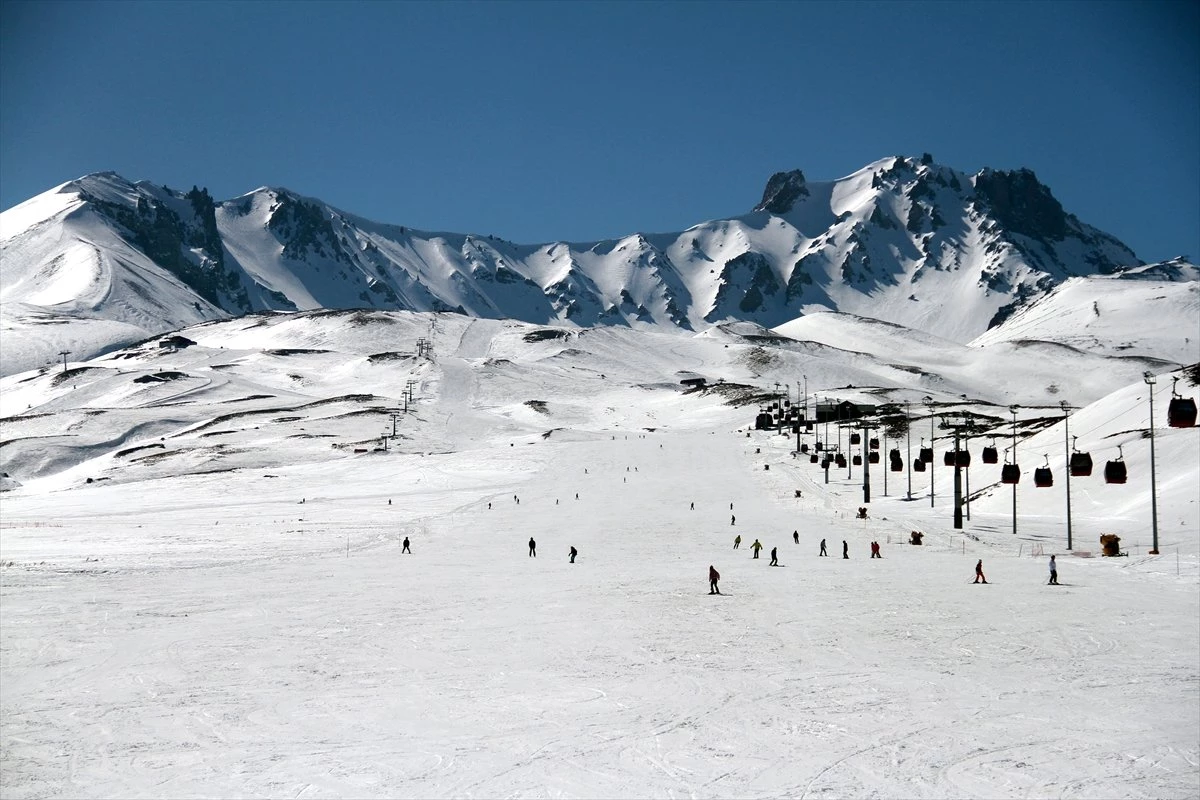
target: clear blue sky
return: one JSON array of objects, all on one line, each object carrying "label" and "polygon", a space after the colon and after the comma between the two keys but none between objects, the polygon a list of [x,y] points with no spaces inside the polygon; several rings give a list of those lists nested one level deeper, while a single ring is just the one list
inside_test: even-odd
[{"label": "clear blue sky", "polygon": [[0,204],[4,209],[66,180],[103,169],[181,189],[204,185],[220,200],[266,185],[284,186],[371,219],[433,230],[491,233],[520,242],[602,239],[637,232],[671,231],[751,209],[771,172],[799,168],[812,180],[833,180],[887,155],[932,153],[937,162],[960,169],[1031,167],[1071,213],[1125,241],[1147,262],[1184,254],[1200,260],[1200,4],[1193,2],[838,3],[612,2],[461,3],[73,2],[0,0]]}]

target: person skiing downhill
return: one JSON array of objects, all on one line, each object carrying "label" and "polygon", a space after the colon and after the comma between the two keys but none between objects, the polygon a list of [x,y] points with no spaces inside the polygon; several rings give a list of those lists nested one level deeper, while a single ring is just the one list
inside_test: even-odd
[{"label": "person skiing downhill", "polygon": [[822,539],[820,543],[820,549],[819,556],[827,556],[826,541],[825,539]]},{"label": "person skiing downhill", "polygon": [[778,566],[777,551],[777,547],[773,547],[771,551],[771,557],[770,566]]},{"label": "person skiing downhill", "polygon": [[573,546],[571,546],[569,552],[569,563],[575,563],[575,559],[578,554],[577,549]]},{"label": "person skiing downhill", "polygon": [[756,538],[750,548],[754,551],[753,556],[754,560],[759,558],[759,554],[763,546],[760,541]]},{"label": "person skiing downhill", "polygon": [[981,583],[986,584],[988,583],[982,569],[982,558],[977,563],[975,570],[975,579],[972,583]]},{"label": "person skiing downhill", "polygon": [[720,578],[719,573],[711,564],[709,568],[710,595],[715,594],[721,594],[718,585]]},{"label": "person skiing downhill", "polygon": [[535,540],[531,537],[529,541],[529,557],[536,557],[536,544]]},{"label": "person skiing downhill", "polygon": [[1052,554],[1049,561],[1049,573],[1050,577],[1047,585],[1059,585],[1057,574],[1056,557]]},{"label": "person skiing downhill", "polygon": [[739,549],[742,538],[740,534],[735,537],[733,549]]}]

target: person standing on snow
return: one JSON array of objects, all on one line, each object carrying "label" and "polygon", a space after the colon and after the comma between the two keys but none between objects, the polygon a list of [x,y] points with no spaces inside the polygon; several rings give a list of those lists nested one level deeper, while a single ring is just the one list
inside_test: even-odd
[{"label": "person standing on snow", "polygon": [[569,552],[569,563],[575,563],[575,559],[578,554],[577,549],[573,546],[571,546]]},{"label": "person standing on snow", "polygon": [[753,556],[754,559],[758,559],[760,552],[763,547],[760,541],[756,538],[750,548],[754,551]]},{"label": "person standing on snow", "polygon": [[793,535],[793,537],[795,544],[799,544],[799,537],[798,530],[794,530]]},{"label": "person standing on snow", "polygon": [[822,539],[820,543],[820,549],[819,556],[827,556],[826,544],[826,540]]},{"label": "person standing on snow", "polygon": [[536,544],[535,539],[531,537],[528,544],[529,546],[529,557],[536,557]]},{"label": "person standing on snow", "polygon": [[406,536],[402,543],[402,553],[407,553],[411,554],[410,545],[410,539]]},{"label": "person standing on snow", "polygon": [[720,579],[720,575],[711,564],[709,568],[710,595],[715,594],[722,594],[719,590],[718,583]]},{"label": "person standing on snow", "polygon": [[773,547],[771,551],[771,557],[770,566],[778,566],[777,553],[777,547]]},{"label": "person standing on snow", "polygon": [[848,544],[846,540],[843,540],[843,559],[849,559],[848,548]]},{"label": "person standing on snow", "polygon": [[734,543],[733,549],[739,549],[742,538],[739,533],[735,538]]},{"label": "person standing on snow", "polygon": [[1059,585],[1058,582],[1056,560],[1056,556],[1051,555],[1049,562],[1049,574],[1050,576],[1048,585]]},{"label": "person standing on snow", "polygon": [[880,547],[879,543],[876,541],[871,542],[871,558],[881,558]]},{"label": "person standing on snow", "polygon": [[731,523],[730,521],[731,526],[735,525],[736,519],[735,515],[731,515]]},{"label": "person standing on snow", "polygon": [[981,583],[986,584],[988,583],[982,569],[982,558],[977,563],[975,571],[975,579],[972,583]]}]

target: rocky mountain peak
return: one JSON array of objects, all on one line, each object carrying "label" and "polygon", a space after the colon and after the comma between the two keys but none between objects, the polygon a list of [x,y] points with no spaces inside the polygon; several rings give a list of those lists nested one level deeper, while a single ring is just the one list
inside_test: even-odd
[{"label": "rocky mountain peak", "polygon": [[792,171],[775,173],[768,181],[761,202],[752,210],[757,211],[765,211],[774,214],[784,214],[791,210],[798,199],[810,195],[808,190],[803,172],[797,169]]},{"label": "rocky mountain peak", "polygon": [[975,176],[975,187],[977,195],[986,203],[995,219],[1008,231],[1041,241],[1061,241],[1067,233],[1067,216],[1059,202],[1052,195],[1049,188],[1040,182],[1032,170],[1024,168],[1013,171],[1002,171],[985,168]]}]

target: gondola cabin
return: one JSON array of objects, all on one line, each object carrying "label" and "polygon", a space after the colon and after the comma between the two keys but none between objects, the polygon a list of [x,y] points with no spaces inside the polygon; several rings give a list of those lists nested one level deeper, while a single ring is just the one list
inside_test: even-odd
[{"label": "gondola cabin", "polygon": [[856,454],[852,456],[852,464],[855,466],[861,466],[863,462],[862,456],[860,454]]},{"label": "gondola cabin", "polygon": [[922,472],[926,471],[926,462],[919,458],[914,460],[912,468],[914,472]]},{"label": "gondola cabin", "polygon": [[880,442],[878,438],[871,438],[869,441],[869,445],[870,449],[874,450],[878,450],[880,446]]},{"label": "gondola cabin", "polygon": [[971,456],[969,451],[965,449],[959,449],[956,453],[956,466],[962,468],[969,468],[971,463]]},{"label": "gondola cabin", "polygon": [[934,457],[934,452],[932,447],[926,448],[922,447],[919,456],[921,461],[927,464],[932,464]]},{"label": "gondola cabin", "polygon": [[1197,406],[1193,398],[1177,397],[1172,397],[1168,409],[1168,426],[1178,428],[1186,428],[1195,426],[1197,419]]},{"label": "gondola cabin", "polygon": [[839,453],[835,457],[834,463],[835,463],[837,467],[842,468],[846,467],[847,463],[846,459],[844,455]]},{"label": "gondola cabin", "polygon": [[1083,477],[1092,475],[1093,465],[1092,459],[1089,453],[1076,451],[1072,453],[1069,466],[1069,472],[1072,477]]},{"label": "gondola cabin", "polygon": [[1109,484],[1125,484],[1127,480],[1127,471],[1125,462],[1121,459],[1107,461],[1105,468],[1105,481]]},{"label": "gondola cabin", "polygon": [[894,472],[903,472],[903,460],[897,458],[890,460],[890,470]]},{"label": "gondola cabin", "polygon": [[944,454],[943,460],[944,466],[950,467],[955,466],[956,459],[955,456],[955,452],[951,450],[947,450]]},{"label": "gondola cabin", "polygon": [[857,445],[861,444],[861,435],[857,433],[850,433],[850,445]]},{"label": "gondola cabin", "polygon": [[1019,484],[1021,474],[1019,465],[1015,464],[1007,464],[1003,465],[1001,475],[1001,483],[1013,485]]},{"label": "gondola cabin", "polygon": [[869,463],[876,464],[880,462],[880,454],[876,451],[870,451],[868,454],[868,459]]},{"label": "gondola cabin", "polygon": [[818,454],[814,453],[810,455],[810,463],[817,464],[820,460]]},{"label": "gondola cabin", "polygon": [[1047,488],[1053,486],[1053,477],[1052,472],[1049,466],[1035,468],[1034,477],[1035,487]]},{"label": "gondola cabin", "polygon": [[994,446],[985,446],[982,451],[982,462],[986,464],[995,464],[999,462],[997,448]]},{"label": "gondola cabin", "polygon": [[807,443],[801,443],[799,450],[801,453],[808,453],[809,447]]}]

